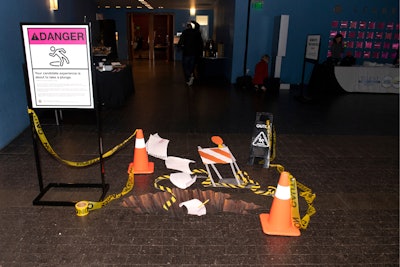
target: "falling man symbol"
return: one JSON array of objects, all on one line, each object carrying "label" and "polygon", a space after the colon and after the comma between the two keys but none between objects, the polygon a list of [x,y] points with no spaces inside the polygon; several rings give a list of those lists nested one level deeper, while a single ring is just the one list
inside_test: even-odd
[{"label": "falling man symbol", "polygon": [[66,50],[63,48],[57,48],[57,49],[53,46],[51,46],[50,49],[52,53],[49,53],[49,55],[53,57],[57,56],[59,59],[59,61],[56,61],[50,62],[50,66],[61,67],[64,65],[64,61],[68,64],[69,64],[69,60],[67,56],[65,56]]}]

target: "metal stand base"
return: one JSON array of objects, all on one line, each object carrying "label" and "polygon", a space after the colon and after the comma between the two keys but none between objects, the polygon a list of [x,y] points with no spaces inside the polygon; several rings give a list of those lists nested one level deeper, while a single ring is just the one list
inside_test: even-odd
[{"label": "metal stand base", "polygon": [[33,201],[33,205],[52,206],[75,206],[75,204],[79,201],[59,201],[45,200],[41,200],[45,195],[51,188],[99,188],[103,189],[102,194],[99,199],[99,201],[103,200],[106,194],[109,189],[109,184],[95,184],[79,183],[75,184],[61,183],[49,183]]}]

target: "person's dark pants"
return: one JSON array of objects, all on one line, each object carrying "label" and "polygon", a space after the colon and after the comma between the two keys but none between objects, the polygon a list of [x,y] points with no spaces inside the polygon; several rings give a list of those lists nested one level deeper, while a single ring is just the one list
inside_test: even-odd
[{"label": "person's dark pants", "polygon": [[195,56],[183,56],[182,61],[182,65],[185,78],[185,81],[188,82],[194,71],[195,63]]}]

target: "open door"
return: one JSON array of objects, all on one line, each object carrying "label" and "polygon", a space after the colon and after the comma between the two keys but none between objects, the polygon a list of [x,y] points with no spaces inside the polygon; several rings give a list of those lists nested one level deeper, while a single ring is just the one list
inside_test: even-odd
[{"label": "open door", "polygon": [[157,60],[165,60],[169,61],[174,59],[173,54],[173,22],[174,16],[170,14],[165,14],[133,13],[129,13],[128,16],[129,50],[129,59],[132,60],[140,59]]}]

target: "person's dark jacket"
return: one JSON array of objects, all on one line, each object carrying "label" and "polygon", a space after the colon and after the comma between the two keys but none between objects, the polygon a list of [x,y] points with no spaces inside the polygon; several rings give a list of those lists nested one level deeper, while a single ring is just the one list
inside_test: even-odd
[{"label": "person's dark jacket", "polygon": [[191,28],[188,28],[183,31],[179,41],[178,45],[182,50],[183,57],[184,56],[198,56],[199,54],[199,48],[200,50],[199,43],[202,42],[201,38],[201,34],[198,33],[200,32],[196,30]]}]

